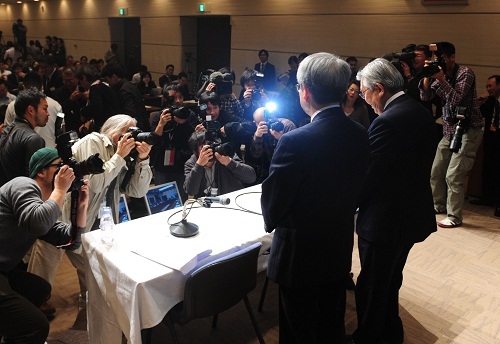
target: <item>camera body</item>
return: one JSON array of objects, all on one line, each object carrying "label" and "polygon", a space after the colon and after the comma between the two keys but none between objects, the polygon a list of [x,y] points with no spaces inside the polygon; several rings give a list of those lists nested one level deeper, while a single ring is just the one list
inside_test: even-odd
[{"label": "camera body", "polygon": [[284,124],[280,121],[272,117],[269,110],[265,108],[264,113],[264,118],[266,121],[266,126],[267,126],[269,130],[273,130],[279,132],[284,131]]},{"label": "camera body", "polygon": [[439,66],[445,73],[446,69],[446,63],[442,57],[443,56],[438,56],[440,57],[437,57],[433,60],[429,62],[427,66],[423,68],[422,72],[425,77],[430,77],[440,71]]},{"label": "camera body", "polygon": [[212,120],[210,115],[206,115],[206,121],[202,122],[206,130],[205,135],[205,140],[210,147],[214,153],[216,152],[222,155],[232,157],[235,152],[234,148],[231,143],[222,143],[222,141],[218,135],[221,126],[220,122]]},{"label": "camera body", "polygon": [[104,172],[103,166],[104,162],[99,157],[99,153],[94,154],[85,160],[80,162],[78,162],[73,158],[72,147],[79,139],[78,135],[75,131],[71,131],[57,136],[56,140],[58,155],[63,159],[63,163],[72,168],[75,176],[75,179],[67,192],[71,192],[80,188],[83,184],[83,176],[91,174],[99,174]]},{"label": "camera body", "polygon": [[[157,136],[155,133],[151,132],[144,132],[140,129],[137,127],[130,127],[127,131],[127,133],[130,133],[132,138],[134,138],[135,141],[140,142],[144,142],[148,144],[153,145],[157,143]],[[123,135],[119,138],[123,137]]]}]

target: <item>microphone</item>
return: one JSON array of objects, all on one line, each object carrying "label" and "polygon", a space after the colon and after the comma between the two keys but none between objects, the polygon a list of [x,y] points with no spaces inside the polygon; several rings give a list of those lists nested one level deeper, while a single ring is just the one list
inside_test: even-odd
[{"label": "microphone", "polygon": [[211,196],[207,197],[203,197],[201,198],[203,202],[212,203],[216,203],[224,205],[228,205],[230,203],[230,199],[226,197],[218,197]]}]

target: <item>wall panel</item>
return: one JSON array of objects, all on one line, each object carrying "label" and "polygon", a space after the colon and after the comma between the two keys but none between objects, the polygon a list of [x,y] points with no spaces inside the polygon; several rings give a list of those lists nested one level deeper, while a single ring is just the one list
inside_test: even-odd
[{"label": "wall panel", "polygon": [[[362,65],[372,57],[399,50],[409,43],[427,43],[440,40],[449,40],[457,45],[457,61],[470,66],[475,70],[481,85],[487,76],[499,72],[500,34],[495,28],[500,19],[500,5],[499,1],[469,0],[469,5],[459,6],[423,6],[420,0],[296,0],[257,0],[253,1],[231,0],[211,0],[212,8],[210,15],[231,15],[232,39],[231,64],[238,75],[247,67],[252,67],[257,61],[257,51],[263,47],[271,52],[271,60],[277,67],[277,74],[287,69],[287,57],[300,52],[329,51],[344,56],[353,55],[359,57]],[[68,53],[78,57],[85,54],[90,58],[101,58],[110,45],[108,18],[117,16],[119,7],[128,8],[128,15],[141,17],[142,35],[142,62],[148,66],[156,79],[164,70],[165,64],[174,63],[177,72],[185,67],[185,53],[195,51],[192,32],[186,33],[181,26],[180,16],[197,16],[196,5],[199,1],[189,0],[48,0],[18,5],[0,6],[0,28],[4,33],[5,39],[12,39],[11,26],[15,19],[22,17],[28,27],[28,39],[40,39],[43,43],[44,35],[56,35],[65,38]]]}]

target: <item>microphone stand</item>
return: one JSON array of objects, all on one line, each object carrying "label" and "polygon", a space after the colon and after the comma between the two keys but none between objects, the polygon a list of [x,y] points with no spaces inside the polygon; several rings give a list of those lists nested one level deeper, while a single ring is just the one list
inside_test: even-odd
[{"label": "microphone stand", "polygon": [[170,232],[173,236],[185,238],[190,237],[197,235],[199,231],[199,227],[195,224],[187,221],[186,218],[188,214],[186,211],[187,205],[193,204],[199,201],[196,199],[188,199],[185,203],[183,208],[182,215],[182,220],[175,224],[170,225]]}]

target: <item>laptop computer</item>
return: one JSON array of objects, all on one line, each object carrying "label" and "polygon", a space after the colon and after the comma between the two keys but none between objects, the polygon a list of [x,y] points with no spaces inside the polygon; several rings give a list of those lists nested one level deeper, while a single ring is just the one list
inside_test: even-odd
[{"label": "laptop computer", "polygon": [[122,194],[120,197],[119,202],[119,217],[118,221],[119,223],[126,222],[131,220],[130,214],[125,196],[125,195]]},{"label": "laptop computer", "polygon": [[167,183],[163,184],[150,187],[150,188],[145,197],[148,207],[150,214],[154,214],[162,212],[171,209],[183,206],[183,205],[176,182],[174,181]]}]

